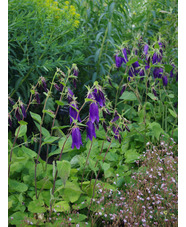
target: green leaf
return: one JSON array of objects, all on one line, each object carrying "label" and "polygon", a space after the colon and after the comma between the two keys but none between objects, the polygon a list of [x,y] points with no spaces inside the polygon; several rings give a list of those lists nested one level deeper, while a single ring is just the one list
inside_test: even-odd
[{"label": "green leaf", "polygon": [[171,115],[175,118],[177,118],[177,114],[173,111],[174,110],[168,109]]},{"label": "green leaf", "polygon": [[[49,131],[43,127],[41,127],[41,132],[44,137],[49,137],[50,135]],[[39,131],[40,131],[40,125],[38,123],[34,122]]]},{"label": "green leaf", "polygon": [[28,206],[28,211],[30,211],[32,213],[42,213],[46,212],[46,208],[44,207],[42,206],[44,206],[44,202],[40,200],[33,200],[35,201],[31,201]]},{"label": "green leaf", "polygon": [[41,116],[38,114],[34,113],[30,111],[31,117],[35,120],[41,124]]},{"label": "green leaf", "polygon": [[70,162],[69,162],[65,160],[61,161],[57,161],[57,165],[58,173],[61,178],[64,185],[65,185],[68,178],[70,174],[71,166]]},{"label": "green leaf", "polygon": [[28,217],[28,214],[23,212],[18,211],[18,212],[13,213],[10,217],[12,218],[8,220],[11,221],[9,222],[13,225],[20,226],[24,223],[24,219]]},{"label": "green leaf", "polygon": [[80,222],[85,220],[87,217],[86,215],[82,214],[77,214],[79,215],[75,214],[71,214],[67,216],[72,219],[71,220],[70,222],[73,223],[77,224],[75,223],[80,223]]},{"label": "green leaf", "polygon": [[41,112],[46,113],[51,117],[54,118],[55,116],[55,114],[48,110],[44,110]]},{"label": "green leaf", "polygon": [[137,55],[136,57],[133,58],[126,63],[127,66],[129,66],[136,62],[138,59]]},{"label": "green leaf", "polygon": [[[19,129],[19,131],[18,138],[19,138],[25,135],[26,135],[27,129],[27,125],[22,125],[20,126],[16,129],[15,134],[16,137],[18,132]],[[19,127],[20,127],[20,131],[19,128]]]},{"label": "green leaf", "polygon": [[153,100],[155,101],[159,99],[154,95],[155,94],[150,93],[146,94]]},{"label": "green leaf", "polygon": [[125,91],[120,98],[121,99],[128,101],[132,101],[137,100],[136,95],[132,92]]},{"label": "green leaf", "polygon": [[62,101],[57,100],[55,101],[59,106],[63,106],[67,104],[66,102],[62,102]]},{"label": "green leaf", "polygon": [[54,205],[54,210],[55,208],[56,212],[70,212],[70,207],[67,201],[61,201],[59,202]]},{"label": "green leaf", "polygon": [[16,191],[22,193],[20,192],[24,192],[28,190],[28,186],[26,184],[22,183],[19,182],[15,180],[9,179],[8,181],[9,189],[13,191]]},{"label": "green leaf", "polygon": [[67,182],[65,186],[64,193],[63,191],[64,195],[64,199],[71,202],[72,203],[76,202],[79,198],[81,194],[82,193],[83,193],[79,187],[79,186],[71,182]]},{"label": "green leaf", "polygon": [[29,157],[33,158],[37,156],[37,153],[34,151],[24,146],[21,147],[23,148],[21,148],[23,152],[24,153],[28,155]]},{"label": "green leaf", "polygon": [[51,144],[55,141],[59,139],[58,137],[50,136],[49,136],[45,138],[43,144],[42,142],[42,146],[45,144]]},{"label": "green leaf", "polygon": [[149,124],[149,128],[150,128],[152,132],[153,133],[151,134],[155,136],[158,141],[159,139],[159,137],[161,133],[164,133],[164,131],[161,127],[159,123],[155,122]]},{"label": "green leaf", "polygon": [[125,153],[125,163],[134,163],[138,158],[139,160],[140,155],[141,154],[137,153],[135,149],[130,149],[131,150],[127,150]]},{"label": "green leaf", "polygon": [[22,120],[17,122],[21,125],[27,125],[28,123]]}]

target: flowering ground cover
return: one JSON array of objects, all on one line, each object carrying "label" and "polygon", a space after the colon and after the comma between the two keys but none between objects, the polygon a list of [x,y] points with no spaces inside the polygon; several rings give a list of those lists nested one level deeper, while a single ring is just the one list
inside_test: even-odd
[{"label": "flowering ground cover", "polygon": [[[14,226],[174,226],[178,226],[178,69],[177,46],[177,1],[130,1],[87,1],[9,0],[9,75],[8,120],[9,129],[8,138],[8,184],[9,188],[8,205],[8,226]],[[121,28],[125,27],[125,33]]]}]

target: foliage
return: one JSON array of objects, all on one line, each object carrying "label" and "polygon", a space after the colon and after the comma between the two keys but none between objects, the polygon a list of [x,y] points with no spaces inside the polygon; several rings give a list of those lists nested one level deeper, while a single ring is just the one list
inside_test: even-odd
[{"label": "foliage", "polygon": [[41,0],[9,0],[9,112],[8,157],[9,195],[8,199],[9,217],[9,226],[45,225],[50,226],[92,226],[171,225],[177,225],[177,181],[178,131],[178,72],[177,49],[177,1],[143,1],[73,0],[65,1]]},{"label": "foliage", "polygon": [[80,15],[75,11],[75,7],[67,1],[64,3],[58,3],[54,1],[45,1],[23,0],[19,1],[15,0],[9,0],[9,32],[8,30],[9,37],[9,92],[10,96],[15,98],[19,97],[26,102],[28,102],[30,85],[35,81],[37,81],[40,76],[45,76],[51,79],[56,67],[60,67],[64,69],[64,65],[69,66],[73,63],[82,63],[83,59],[83,54],[81,50],[83,45],[83,35],[77,33],[77,28],[79,25],[79,21]]}]

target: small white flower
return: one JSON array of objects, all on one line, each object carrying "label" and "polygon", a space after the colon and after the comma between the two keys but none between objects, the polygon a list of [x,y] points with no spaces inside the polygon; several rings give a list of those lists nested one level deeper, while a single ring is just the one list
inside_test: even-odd
[{"label": "small white flower", "polygon": [[107,217],[107,214],[104,214],[104,217]]},{"label": "small white flower", "polygon": [[76,224],[76,227],[79,227],[79,224]]},{"label": "small white flower", "polygon": [[69,218],[69,221],[73,220],[71,219],[73,218]]}]

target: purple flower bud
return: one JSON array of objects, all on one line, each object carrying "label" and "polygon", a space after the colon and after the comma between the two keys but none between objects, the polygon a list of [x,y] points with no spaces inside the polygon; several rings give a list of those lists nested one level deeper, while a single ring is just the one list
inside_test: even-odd
[{"label": "purple flower bud", "polygon": [[77,118],[80,123],[81,121],[80,117],[78,113],[78,108],[77,104],[73,103],[72,103],[69,108],[70,121],[70,125],[73,121],[74,120],[72,119],[77,120]]},{"label": "purple flower bud", "polygon": [[12,126],[12,124],[11,115],[8,114],[8,123],[11,128]]},{"label": "purple flower bud", "polygon": [[118,115],[117,111],[115,111],[114,118],[111,122],[114,122],[118,120],[119,119],[119,115]]},{"label": "purple flower bud", "polygon": [[76,126],[72,128],[72,148],[73,150],[75,145],[78,150],[80,147],[80,145],[84,145],[82,143],[81,134],[78,126]]},{"label": "purple flower bud", "polygon": [[74,69],[73,72],[74,76],[78,76],[78,72],[79,74],[78,70]]},{"label": "purple flower bud", "polygon": [[93,123],[90,121],[89,121],[85,124],[87,125],[86,129],[87,133],[87,138],[89,138],[92,142],[93,136],[96,138],[95,127],[94,128],[94,123]]},{"label": "purple flower bud", "polygon": [[76,79],[73,79],[73,84],[76,89],[77,86]]},{"label": "purple flower bud", "polygon": [[129,133],[130,131],[130,130],[126,124],[125,126],[126,129]]},{"label": "purple flower bud", "polygon": [[[157,54],[156,51],[153,55],[152,60],[153,65],[154,64],[160,62],[161,62],[162,58],[162,54]],[[161,52],[160,51],[160,53],[161,53]]]},{"label": "purple flower bud", "polygon": [[107,126],[105,122],[104,120],[102,124],[105,131],[106,133],[107,131]]},{"label": "purple flower bud", "polygon": [[60,91],[60,88],[55,82],[54,86],[56,90]]},{"label": "purple flower bud", "polygon": [[148,61],[144,64],[146,64],[145,69],[146,70],[150,68],[150,57],[148,57],[147,60]]},{"label": "purple flower bud", "polygon": [[170,72],[170,78],[173,78],[174,76],[173,71],[175,67],[175,66],[176,65],[172,64],[173,67],[171,71]]},{"label": "purple flower bud", "polygon": [[124,62],[124,58],[121,57],[117,55],[115,55],[115,59],[116,65],[117,68],[121,67],[122,63]]},{"label": "purple flower bud", "polygon": [[152,89],[154,96],[157,96],[157,94],[154,88]]},{"label": "purple flower bud", "polygon": [[105,106],[105,98],[103,92],[99,89],[100,90],[94,89],[93,96],[94,94],[95,99],[99,104],[101,107]]},{"label": "purple flower bud", "polygon": [[[145,74],[144,70],[142,69],[140,69],[139,74],[141,77],[143,77]],[[144,78],[140,78],[143,79],[144,79]]]},{"label": "purple flower bud", "polygon": [[144,54],[147,55],[148,53],[149,46],[146,44],[144,47]]},{"label": "purple flower bud", "polygon": [[40,102],[39,93],[37,92],[35,92],[35,98],[37,103],[40,104]]},{"label": "purple flower bud", "polygon": [[126,49],[124,47],[123,52],[124,59],[123,57],[124,60],[124,63],[128,62],[127,53]]},{"label": "purple flower bud", "polygon": [[111,142],[111,140],[108,136],[107,138],[107,141],[110,142]]},{"label": "purple flower bud", "polygon": [[89,109],[89,113],[90,117],[89,117],[91,122],[94,123],[96,119],[99,123],[99,111],[98,106],[96,102],[92,102],[90,105]]},{"label": "purple flower bud", "polygon": [[161,78],[162,77],[163,69],[161,68],[155,67],[154,71],[153,72],[154,78]]},{"label": "purple flower bud", "polygon": [[23,117],[26,118],[27,115],[26,112],[25,108],[23,104],[22,103],[20,107],[21,107]]},{"label": "purple flower bud", "polygon": [[113,86],[111,80],[110,79],[108,80],[110,85]]},{"label": "purple flower bud", "polygon": [[137,73],[139,72],[139,66],[140,66],[138,62],[139,61],[137,61],[132,64],[132,65],[136,74]]},{"label": "purple flower bud", "polygon": [[113,131],[115,135],[115,137],[114,135],[115,139],[118,139],[119,133],[118,129],[114,126],[113,127]]},{"label": "purple flower bud", "polygon": [[60,85],[60,92],[62,92],[64,86],[61,84]]},{"label": "purple flower bud", "polygon": [[[135,74],[134,70],[135,69],[131,68],[129,70],[129,77],[133,77]],[[129,79],[129,81],[130,81],[130,80]]]},{"label": "purple flower bud", "polygon": [[21,119],[19,109],[19,108],[18,106],[15,110],[15,115],[18,121],[22,120]]},{"label": "purple flower bud", "polygon": [[41,79],[43,87],[45,91],[45,92],[49,92],[48,91],[45,79],[43,76]]},{"label": "purple flower bud", "polygon": [[73,101],[73,97],[74,95],[72,91],[70,91],[72,90],[68,88],[68,92],[67,96],[68,102],[69,103]]},{"label": "purple flower bud", "polygon": [[163,76],[162,79],[164,87],[165,86],[167,86],[168,82],[167,76]]},{"label": "purple flower bud", "polygon": [[121,88],[120,97],[126,89],[126,85],[123,85],[122,90]]}]

